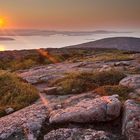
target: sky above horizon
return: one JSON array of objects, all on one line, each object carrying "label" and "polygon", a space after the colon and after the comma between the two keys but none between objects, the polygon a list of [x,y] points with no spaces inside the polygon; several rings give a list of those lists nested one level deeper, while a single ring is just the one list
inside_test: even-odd
[{"label": "sky above horizon", "polygon": [[59,30],[81,30],[102,29],[111,29],[126,28],[131,29],[136,28],[137,30],[140,26],[140,0],[0,0],[0,17],[5,19],[6,21],[7,28],[36,28],[40,29]]}]

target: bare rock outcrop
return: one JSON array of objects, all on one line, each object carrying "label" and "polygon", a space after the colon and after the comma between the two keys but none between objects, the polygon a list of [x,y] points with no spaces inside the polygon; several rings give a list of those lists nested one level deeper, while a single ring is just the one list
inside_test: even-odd
[{"label": "bare rock outcrop", "polygon": [[2,118],[0,118],[0,140],[19,140],[23,139],[27,137],[27,138],[31,138],[31,137],[35,139],[38,135],[40,132],[41,126],[42,128],[42,123],[44,122],[48,115],[47,114],[47,109],[42,103],[38,103],[33,105],[32,105],[16,112],[10,115],[6,116]]},{"label": "bare rock outcrop", "polygon": [[140,88],[140,75],[133,75],[129,76],[125,78],[120,81],[120,85],[126,86],[132,88],[136,89]]},{"label": "bare rock outcrop", "polygon": [[94,62],[78,62],[74,63],[66,62],[62,62],[64,63],[51,64],[47,66],[40,66],[32,68],[27,70],[19,71],[19,76],[25,80],[30,83],[35,84],[42,82],[48,82],[50,80],[64,77],[64,74],[67,73],[73,72],[76,71],[76,72],[79,71],[92,71],[96,69],[101,67],[103,65],[101,64],[97,64]]},{"label": "bare rock outcrop", "polygon": [[81,101],[87,99],[85,100],[94,99],[100,97],[100,95],[99,95],[95,92],[94,91],[90,91],[90,92],[83,93],[78,95],[73,95],[73,96],[66,99],[62,102],[63,108],[65,108],[76,105],[78,103]]},{"label": "bare rock outcrop", "polygon": [[57,64],[50,64],[49,66],[45,66],[32,68],[26,71],[21,72],[19,75],[19,76],[30,83],[34,84],[44,81],[44,82],[48,82],[48,80],[55,79],[63,77],[64,73],[65,73],[76,70],[81,69],[81,67],[78,67],[82,64],[80,63],[59,63]]},{"label": "bare rock outcrop", "polygon": [[140,75],[136,74],[138,75],[132,75],[125,78],[120,81],[120,85],[126,86],[133,89],[133,93],[132,91],[129,95],[129,97],[132,99],[140,100]]},{"label": "bare rock outcrop", "polygon": [[121,102],[118,100],[117,95],[112,95],[114,96],[105,96],[93,99],[86,99],[81,101],[75,105],[70,107],[68,106],[67,108],[55,110],[50,113],[50,120],[49,118],[50,123],[56,123],[73,122],[83,123],[88,122],[95,122],[108,121],[116,119],[120,114],[121,106]]},{"label": "bare rock outcrop", "polygon": [[44,136],[44,140],[117,140],[115,135],[108,133],[104,131],[98,131],[91,129],[85,129],[79,128],[67,129],[64,128],[60,129],[54,130],[50,132],[46,135]]},{"label": "bare rock outcrop", "polygon": [[133,100],[127,100],[124,105],[123,115],[123,119],[122,134],[126,136],[128,140],[140,140],[140,103],[137,103]]}]

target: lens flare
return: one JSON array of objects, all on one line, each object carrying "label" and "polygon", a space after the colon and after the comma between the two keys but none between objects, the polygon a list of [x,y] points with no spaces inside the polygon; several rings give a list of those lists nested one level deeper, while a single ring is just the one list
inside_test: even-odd
[{"label": "lens flare", "polygon": [[41,100],[45,106],[48,106],[49,102],[48,99],[43,96],[43,94],[39,93],[39,95],[41,99]]},{"label": "lens flare", "polygon": [[47,58],[53,63],[58,63],[58,60],[47,51],[43,49],[38,49],[37,51],[43,56]]}]

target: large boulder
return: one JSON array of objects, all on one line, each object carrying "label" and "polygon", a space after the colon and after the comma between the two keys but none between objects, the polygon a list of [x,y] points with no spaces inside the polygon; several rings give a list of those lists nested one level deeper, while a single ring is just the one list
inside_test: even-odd
[{"label": "large boulder", "polygon": [[25,139],[27,138],[31,140],[33,139],[35,140],[36,138],[39,134],[43,123],[47,117],[48,116],[47,113],[48,111],[44,104],[40,103],[36,103],[36,104],[30,106],[16,112],[10,115],[0,118],[0,140],[18,140]]},{"label": "large boulder", "polygon": [[140,103],[136,103],[136,101],[132,100],[127,100],[124,105],[123,118],[122,134],[126,136],[128,140],[140,140]]},{"label": "large boulder", "polygon": [[118,140],[115,138],[117,137],[109,133],[102,131],[98,131],[90,129],[79,129],[81,128],[66,129],[63,128],[61,129],[54,130],[50,132],[46,135],[44,136],[44,140]]},{"label": "large boulder", "polygon": [[116,119],[120,114],[121,106],[121,102],[118,100],[117,95],[112,95],[114,96],[105,96],[93,99],[85,99],[74,105],[69,107],[69,106],[63,109],[61,109],[55,110],[50,113],[50,120],[49,118],[50,123],[56,123],[73,122],[77,122],[81,123],[90,122],[95,122],[108,121]]},{"label": "large boulder", "polygon": [[131,88],[136,89],[140,88],[140,75],[133,75],[129,76],[125,78],[120,81],[120,85],[126,86]]}]

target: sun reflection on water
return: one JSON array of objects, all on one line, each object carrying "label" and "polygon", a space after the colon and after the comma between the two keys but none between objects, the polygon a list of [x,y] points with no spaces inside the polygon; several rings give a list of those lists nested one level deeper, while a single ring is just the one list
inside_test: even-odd
[{"label": "sun reflection on water", "polygon": [[6,47],[5,46],[0,44],[0,51],[5,51],[6,49]]}]

